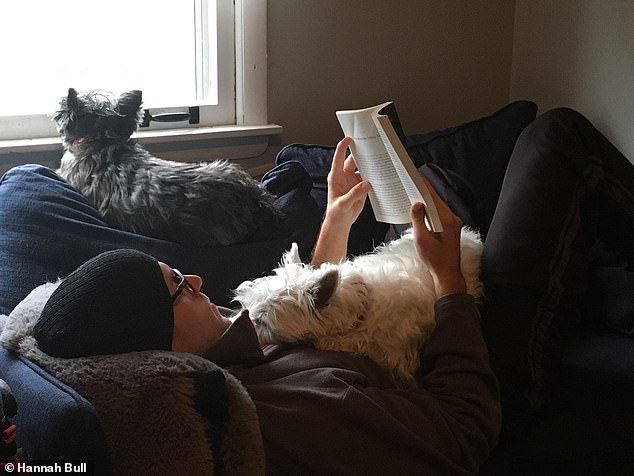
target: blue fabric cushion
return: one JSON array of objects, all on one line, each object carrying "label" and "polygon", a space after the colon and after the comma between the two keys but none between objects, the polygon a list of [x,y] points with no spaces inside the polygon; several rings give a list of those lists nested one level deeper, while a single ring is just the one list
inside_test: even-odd
[{"label": "blue fabric cushion", "polygon": [[0,180],[0,313],[7,314],[34,288],[42,283],[64,277],[90,258],[106,250],[124,248],[138,249],[187,273],[200,275],[204,281],[202,289],[216,305],[231,306],[230,291],[243,281],[259,276],[271,270],[294,241],[298,242],[303,253],[307,256],[312,249],[321,219],[321,212],[308,192],[310,179],[298,164],[287,164],[278,168],[267,179],[267,185],[280,191],[278,202],[286,217],[277,229],[266,231],[253,242],[223,247],[191,247],[126,232],[108,226],[97,211],[82,196],[51,170],[40,165],[24,165],[9,170]]},{"label": "blue fabric cushion", "polygon": [[92,474],[109,474],[109,459],[104,436],[95,411],[91,404],[74,390],[56,379],[28,360],[16,355],[0,346],[0,377],[8,384],[17,400],[18,410],[17,415],[10,420],[16,425],[17,444],[29,461],[88,462]]},{"label": "blue fabric cushion", "polygon": [[[312,144],[303,144],[297,143],[288,145],[280,150],[276,158],[277,167],[290,163],[299,163],[307,172],[312,180],[310,194],[323,214],[325,210],[327,201],[327,176],[329,172],[335,147]],[[351,229],[348,245],[348,251],[350,255],[358,255],[369,251],[384,241],[389,225],[376,221],[369,201],[367,201],[359,217]]]}]

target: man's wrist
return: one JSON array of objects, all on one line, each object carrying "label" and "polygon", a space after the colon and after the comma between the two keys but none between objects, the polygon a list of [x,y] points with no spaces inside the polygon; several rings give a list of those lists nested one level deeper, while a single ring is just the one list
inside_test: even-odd
[{"label": "man's wrist", "polygon": [[434,284],[437,296],[440,297],[451,294],[466,293],[466,282],[461,273],[456,275],[440,276],[433,276]]},{"label": "man's wrist", "polygon": [[324,225],[330,228],[335,228],[338,230],[349,231],[353,223],[350,223],[342,213],[338,211],[333,209],[327,208],[325,212],[324,217],[322,223],[322,228]]},{"label": "man's wrist", "polygon": [[329,214],[327,211],[321,225],[320,235],[326,236],[329,239],[340,241],[345,241],[346,245],[352,226],[353,225],[342,219],[335,214]]},{"label": "man's wrist", "polygon": [[318,266],[326,262],[339,262],[345,259],[347,254],[347,243],[351,227],[337,222],[333,222],[332,218],[326,214],[322,223],[321,227],[311,261],[311,265]]}]

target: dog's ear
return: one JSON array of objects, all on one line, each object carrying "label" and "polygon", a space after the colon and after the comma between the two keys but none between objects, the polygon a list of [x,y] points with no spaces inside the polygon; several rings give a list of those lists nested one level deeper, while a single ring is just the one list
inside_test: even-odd
[{"label": "dog's ear", "polygon": [[69,131],[66,130],[69,125],[69,121],[74,120],[76,114],[79,108],[77,91],[73,88],[69,88],[67,96],[60,99],[60,109],[56,111],[52,117],[56,124],[59,134],[65,134]]},{"label": "dog's ear", "polygon": [[138,90],[133,90],[122,94],[119,98],[117,104],[117,111],[122,115],[127,117],[136,115],[142,103],[142,91]]},{"label": "dog's ear", "polygon": [[66,98],[66,107],[68,110],[72,110],[77,108],[78,101],[77,100],[77,96],[78,96],[77,92],[74,88],[70,87],[68,91],[68,94]]},{"label": "dog's ear", "polygon": [[339,281],[339,273],[336,268],[325,273],[319,280],[311,290],[311,293],[313,297],[315,307],[318,309],[322,309],[328,304],[336,289]]},{"label": "dog's ear", "polygon": [[293,242],[290,250],[285,253],[282,258],[282,264],[283,266],[295,264],[300,264],[301,260],[299,254],[297,242]]}]

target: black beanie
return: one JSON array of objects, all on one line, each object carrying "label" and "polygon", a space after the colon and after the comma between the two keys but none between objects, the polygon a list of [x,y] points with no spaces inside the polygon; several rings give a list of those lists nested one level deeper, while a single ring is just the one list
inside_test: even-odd
[{"label": "black beanie", "polygon": [[172,301],[157,260],[141,251],[123,249],[105,252],[87,261],[62,281],[49,298],[34,328],[34,336],[41,350],[52,356],[66,358],[147,350],[171,350],[173,330],[173,310]]}]

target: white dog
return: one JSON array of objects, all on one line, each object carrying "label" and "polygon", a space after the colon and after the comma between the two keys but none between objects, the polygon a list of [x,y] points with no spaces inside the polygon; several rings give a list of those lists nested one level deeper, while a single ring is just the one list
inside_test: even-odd
[{"label": "white dog", "polygon": [[[393,371],[397,377],[405,383],[411,383],[419,366],[419,350],[435,326],[434,305],[437,299],[431,274],[416,253],[413,242],[413,233],[410,228],[397,240],[377,248],[371,253],[338,264],[326,263],[317,268],[300,262],[296,243],[283,257],[279,267],[271,275],[242,283],[235,291],[235,300],[248,310],[256,328],[260,343],[302,342],[308,343],[319,349],[351,352],[365,355]],[[482,244],[480,237],[476,232],[463,228],[461,235],[461,268],[467,284],[467,292],[477,298],[483,293],[479,278]]]}]

